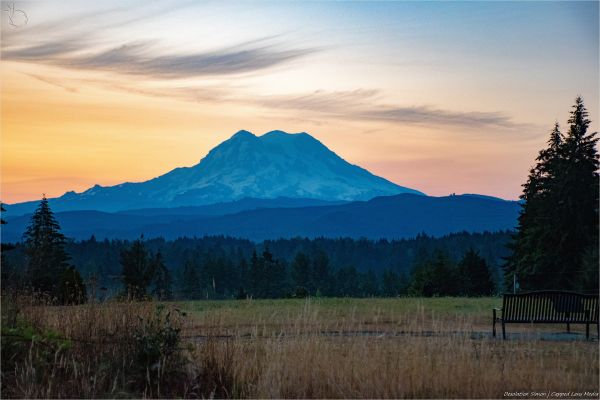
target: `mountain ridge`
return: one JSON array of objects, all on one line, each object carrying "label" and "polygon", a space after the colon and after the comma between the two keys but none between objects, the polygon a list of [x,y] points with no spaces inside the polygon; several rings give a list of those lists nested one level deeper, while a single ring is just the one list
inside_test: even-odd
[{"label": "mountain ridge", "polygon": [[[223,235],[256,240],[298,237],[345,237],[379,239],[393,239],[414,237],[420,233],[437,236],[463,231],[472,232],[511,230],[515,227],[520,208],[519,202],[465,195],[437,197],[408,194],[381,196],[366,201],[344,202],[340,204],[312,205],[293,207],[263,207],[231,212],[219,215],[161,214],[160,209],[149,215],[145,214],[109,213],[97,211],[73,211],[55,213],[65,235],[77,239],[87,239],[93,234],[98,238],[135,239],[142,234],[146,237],[162,237],[169,239],[186,236]],[[17,217],[5,217],[9,223],[3,226],[3,241],[18,241],[29,221],[29,215]]]}]

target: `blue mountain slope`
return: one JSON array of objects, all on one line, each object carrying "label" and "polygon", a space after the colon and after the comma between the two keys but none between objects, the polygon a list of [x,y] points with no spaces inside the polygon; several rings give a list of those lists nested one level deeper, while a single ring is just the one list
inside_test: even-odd
[{"label": "blue mountain slope", "polygon": [[[515,228],[520,206],[518,202],[465,195],[461,196],[433,197],[407,194],[392,196],[378,197],[368,201],[359,201],[342,204],[285,208],[258,208],[227,215],[211,216],[160,214],[160,210],[153,210],[154,215],[132,215],[125,213],[105,213],[85,211],[57,213],[57,217],[66,235],[77,239],[86,238],[94,234],[99,238],[135,238],[142,234],[146,237],[156,237],[175,238],[181,236],[226,235],[257,240],[296,236],[319,237],[335,237],[400,238],[413,237],[422,232],[435,236],[439,236],[454,232],[466,231],[473,232],[508,230]],[[4,242],[18,240],[24,230],[29,217],[10,218],[2,231]]]},{"label": "blue mountain slope", "polygon": [[[137,183],[125,183],[108,187],[95,186],[81,193],[69,192],[58,198],[49,200],[53,211],[95,210],[115,212],[129,209],[195,206],[235,201],[248,197],[270,199],[281,197],[294,198],[307,198],[331,201],[344,201],[367,200],[373,197],[406,193],[423,194],[415,190],[405,188],[372,174],[366,170],[347,162],[307,133],[289,134],[282,131],[273,131],[258,137],[247,131],[240,131],[213,149],[195,166],[175,169],[154,179]],[[12,215],[21,215],[34,211],[37,201],[10,205]]]},{"label": "blue mountain slope", "polygon": [[264,208],[287,208],[317,206],[333,205],[347,203],[343,201],[329,201],[314,199],[279,197],[274,199],[267,199],[245,198],[231,202],[212,204],[200,206],[194,206],[166,208],[155,208],[137,209],[120,211],[121,214],[138,215],[152,216],[157,215],[207,216],[216,216],[237,213],[243,211]]}]

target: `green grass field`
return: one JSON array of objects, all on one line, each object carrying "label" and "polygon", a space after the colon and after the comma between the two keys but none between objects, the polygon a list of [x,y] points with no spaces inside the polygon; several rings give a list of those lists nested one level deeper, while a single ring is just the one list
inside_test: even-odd
[{"label": "green grass field", "polygon": [[[190,322],[188,335],[198,334],[247,335],[258,329],[264,334],[276,334],[293,332],[301,327],[304,333],[313,330],[328,331],[380,331],[386,333],[436,331],[476,332],[480,334],[492,334],[492,308],[502,306],[502,299],[498,297],[470,298],[453,297],[433,298],[411,298],[321,298],[265,300],[189,301],[176,304],[188,313]],[[507,326],[507,332],[520,333],[564,333],[566,327],[561,325],[545,325],[511,324]],[[575,333],[584,332],[584,325],[575,325],[570,328]]]}]

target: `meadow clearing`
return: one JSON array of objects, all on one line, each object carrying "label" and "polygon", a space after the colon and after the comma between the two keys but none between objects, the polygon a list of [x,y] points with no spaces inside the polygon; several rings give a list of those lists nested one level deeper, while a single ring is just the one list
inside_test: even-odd
[{"label": "meadow clearing", "polygon": [[[494,398],[543,397],[598,397],[599,353],[595,329],[590,341],[582,340],[583,327],[572,327],[573,335],[563,335],[566,327],[558,325],[540,326],[508,325],[509,339],[491,338],[491,308],[501,306],[501,298],[310,298],[306,299],[168,302],[158,313],[153,302],[89,304],[75,307],[51,307],[20,304],[18,319],[27,320],[36,329],[52,333],[55,339],[46,339],[47,345],[57,338],[66,338],[61,349],[57,347],[42,371],[32,355],[14,364],[12,372],[3,368],[3,389],[9,397],[235,397],[258,398]],[[168,349],[173,329],[180,329],[177,348]],[[156,347],[158,361],[141,369],[139,364],[152,355]],[[34,349],[43,353],[43,345]]]}]

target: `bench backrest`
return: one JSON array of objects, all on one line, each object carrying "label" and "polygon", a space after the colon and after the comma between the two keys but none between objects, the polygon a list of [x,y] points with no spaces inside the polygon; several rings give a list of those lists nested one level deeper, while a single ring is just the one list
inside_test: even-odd
[{"label": "bench backrest", "polygon": [[555,291],[539,291],[535,292],[512,294],[504,294],[502,316],[506,322],[524,322],[555,323],[559,322],[570,323],[585,323],[587,322],[598,323],[598,317],[599,313],[598,306],[599,295],[587,295],[573,292]]}]

